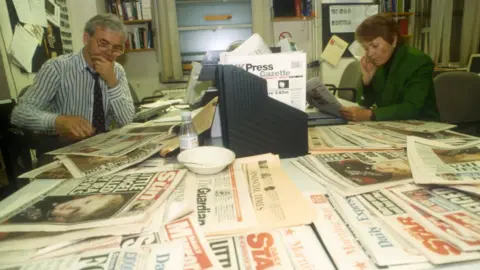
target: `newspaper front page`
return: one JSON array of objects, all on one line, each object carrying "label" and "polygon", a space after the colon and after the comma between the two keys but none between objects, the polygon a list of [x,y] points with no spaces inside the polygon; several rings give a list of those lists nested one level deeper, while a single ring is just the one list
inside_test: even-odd
[{"label": "newspaper front page", "polygon": [[441,220],[480,240],[480,198],[476,196],[457,190],[446,187],[431,187],[411,185],[396,187],[391,189],[398,197],[416,206],[422,210]]},{"label": "newspaper front page", "polygon": [[182,246],[177,243],[167,243],[169,244],[153,245],[148,247],[120,249],[101,249],[89,251],[78,254],[47,259],[30,261],[21,264],[13,265],[4,265],[0,266],[1,270],[25,269],[54,270],[73,270],[96,269],[127,269],[132,270],[155,269],[183,269],[183,251]]},{"label": "newspaper front page", "polygon": [[226,169],[219,173],[212,175],[201,175],[188,173],[185,180],[188,184],[195,183],[196,185],[195,189],[196,203],[195,208],[198,222],[202,229],[206,235],[224,235],[228,232],[235,231],[247,231],[257,226],[257,222],[248,189],[248,184],[242,172],[234,169],[233,165],[229,165]]},{"label": "newspaper front page", "polygon": [[357,195],[358,194],[413,181],[411,172],[407,158],[404,151],[391,151],[369,151],[349,153],[321,153],[298,158],[298,162],[294,162],[300,169],[322,184],[334,188],[337,192],[343,196]]},{"label": "newspaper front page", "polygon": [[219,262],[223,269],[230,270],[245,269],[243,264],[241,263],[240,256],[241,258],[240,248],[236,242],[234,237],[227,237],[223,238],[219,238],[209,239],[208,242],[213,253]]},{"label": "newspaper front page", "polygon": [[[304,198],[296,186],[281,167],[279,157],[273,156],[259,156],[236,160],[234,165],[237,172],[243,171],[247,178],[250,196],[258,223],[259,229],[268,230],[276,228],[281,228],[309,224],[315,220],[316,212],[309,202]],[[302,212],[297,210],[302,208]]]},{"label": "newspaper front page", "polygon": [[206,239],[203,232],[197,224],[194,218],[186,217],[165,225],[163,234],[161,235],[164,242],[178,240],[183,241],[184,249],[184,270],[209,269],[222,269],[221,264],[215,256]]},{"label": "newspaper front page", "polygon": [[229,54],[225,55],[223,64],[228,65],[234,65],[260,77],[267,81],[268,96],[305,112],[306,107],[306,70],[307,66],[305,53],[297,52],[292,53],[282,53],[244,56],[246,55],[233,55]]},{"label": "newspaper front page", "polygon": [[61,155],[57,157],[68,169],[75,178],[88,177],[98,177],[112,174],[124,169],[144,160],[157,153],[162,149],[163,145],[154,143],[149,143],[134,150],[120,157],[110,157],[108,158],[104,157],[88,156],[68,155],[70,156]]},{"label": "newspaper front page", "polygon": [[331,196],[339,210],[345,221],[355,234],[377,265],[380,266],[403,265],[427,262],[427,258],[421,253],[406,242],[396,233],[392,230],[378,218],[369,211],[360,201],[356,196],[344,198],[331,192]]},{"label": "newspaper front page", "polygon": [[294,267],[293,269],[301,269],[305,270],[309,269],[324,270],[334,270],[335,268],[311,226],[298,226],[296,227],[292,227],[280,229],[279,231],[282,237],[283,243],[290,257],[290,259]]},{"label": "newspaper front page", "polygon": [[23,174],[19,176],[19,178],[40,179],[59,179],[57,180],[75,178],[72,174],[67,168],[61,161],[57,160],[57,161],[52,162],[43,166],[36,168]]},{"label": "newspaper front page", "polygon": [[419,184],[444,184],[448,185],[465,184],[475,184],[480,182],[480,141],[470,143],[459,146],[451,146],[444,143],[427,140],[415,137],[408,137],[408,142],[407,146],[409,154],[409,158],[414,174],[415,182]]},{"label": "newspaper front page", "polygon": [[464,252],[451,243],[442,238],[426,227],[413,216],[406,211],[402,206],[402,202],[386,189],[380,190],[358,195],[359,200],[377,216],[381,218],[384,222],[413,246],[425,255],[432,264],[443,264],[464,261],[479,259],[479,253],[475,252]]},{"label": "newspaper front page", "polygon": [[50,152],[47,154],[56,155],[80,155],[87,156],[110,157],[120,157],[154,140],[156,141],[165,140],[170,138],[174,135],[168,133],[158,134],[147,134],[143,135],[133,134],[124,134],[114,131],[107,133],[103,133],[63,148],[58,149]]},{"label": "newspaper front page", "polygon": [[269,269],[294,269],[280,234],[278,231],[271,231],[267,232],[261,232],[245,235],[235,237],[236,244],[241,251],[241,255],[240,259],[244,269],[250,270]]},{"label": "newspaper front page", "polygon": [[305,193],[305,195],[315,207],[318,214],[317,218],[314,222],[314,228],[321,238],[323,243],[327,250],[337,269],[341,270],[354,269],[378,269],[373,262],[364,251],[362,246],[357,241],[355,237],[344,223],[330,202],[329,195],[324,191],[319,191],[317,192]]},{"label": "newspaper front page", "polygon": [[6,232],[37,231],[64,231],[140,222],[145,221],[153,209],[159,206],[169,195],[185,174],[186,170],[177,170],[146,174],[136,174],[123,176],[113,175],[101,177],[65,180],[53,190],[43,193],[38,193],[28,203],[12,209],[4,215],[0,216],[0,231]]}]

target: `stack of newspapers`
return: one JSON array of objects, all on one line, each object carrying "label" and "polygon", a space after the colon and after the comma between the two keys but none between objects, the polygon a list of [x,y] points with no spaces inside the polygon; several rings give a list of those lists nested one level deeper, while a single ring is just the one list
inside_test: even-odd
[{"label": "stack of newspapers", "polygon": [[311,153],[320,152],[349,151],[355,151],[365,149],[374,149],[378,150],[387,149],[402,149],[406,147],[407,143],[407,136],[413,136],[440,141],[453,145],[458,145],[478,139],[475,137],[447,130],[455,126],[445,124],[429,122],[415,121],[405,121],[391,122],[385,121],[383,122],[366,122],[337,126],[325,126],[309,128],[309,149]]},{"label": "stack of newspapers", "polygon": [[[347,151],[321,151],[295,159],[292,163],[306,174],[324,187],[310,194],[311,199],[320,211],[314,224],[327,250],[338,269],[375,269],[379,268],[406,269],[431,269],[439,265],[476,260],[480,260],[480,141],[476,138],[445,130],[443,124],[433,123],[425,123],[430,129],[408,127],[402,123],[379,122],[348,126],[351,127],[374,128],[379,131],[385,129],[400,133],[413,132],[422,136],[405,136],[406,149],[395,149],[359,148]],[[351,136],[339,132],[344,139]],[[383,136],[386,132],[380,135],[374,133],[370,135]],[[432,137],[436,140],[425,139]],[[445,136],[439,134],[450,134]]]}]

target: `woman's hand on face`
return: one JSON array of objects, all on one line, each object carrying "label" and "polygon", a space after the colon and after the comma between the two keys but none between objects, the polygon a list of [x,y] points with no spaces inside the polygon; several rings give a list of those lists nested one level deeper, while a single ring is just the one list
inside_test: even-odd
[{"label": "woman's hand on face", "polygon": [[362,76],[363,84],[365,85],[369,85],[377,69],[377,67],[365,56],[363,56],[360,61],[361,65]]},{"label": "woman's hand on face", "polygon": [[339,110],[343,118],[349,121],[366,121],[371,120],[373,112],[369,109],[365,109],[360,107],[354,106],[352,107],[343,107]]}]

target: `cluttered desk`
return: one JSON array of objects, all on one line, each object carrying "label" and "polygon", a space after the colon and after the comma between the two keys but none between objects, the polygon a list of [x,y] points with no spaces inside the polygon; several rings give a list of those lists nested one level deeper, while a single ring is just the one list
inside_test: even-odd
[{"label": "cluttered desk", "polygon": [[[309,116],[297,101],[285,104],[285,90],[273,91],[267,81],[243,69],[229,65],[217,65],[213,79],[217,94],[191,113],[172,112],[143,123],[134,123],[48,153],[56,157],[56,161],[26,173],[21,177],[31,179],[29,184],[0,203],[0,269],[91,269],[104,267],[136,269],[389,269],[478,269],[480,265],[480,226],[478,172],[480,145],[478,138],[453,131],[454,125],[414,120],[352,123],[339,125],[308,126]],[[219,130],[218,146],[197,146],[202,136],[211,137],[214,128]],[[344,106],[348,101],[334,100]],[[287,85],[284,80],[275,87]]]}]

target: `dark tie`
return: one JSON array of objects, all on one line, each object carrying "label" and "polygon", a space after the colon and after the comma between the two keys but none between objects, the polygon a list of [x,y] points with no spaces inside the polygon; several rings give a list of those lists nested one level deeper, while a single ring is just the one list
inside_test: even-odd
[{"label": "dark tie", "polygon": [[99,74],[88,70],[92,75],[95,81],[94,88],[94,97],[93,106],[92,125],[94,129],[95,127],[95,134],[103,133],[106,132],[105,125],[105,117],[103,105],[103,98],[102,91],[100,85],[99,78]]}]

